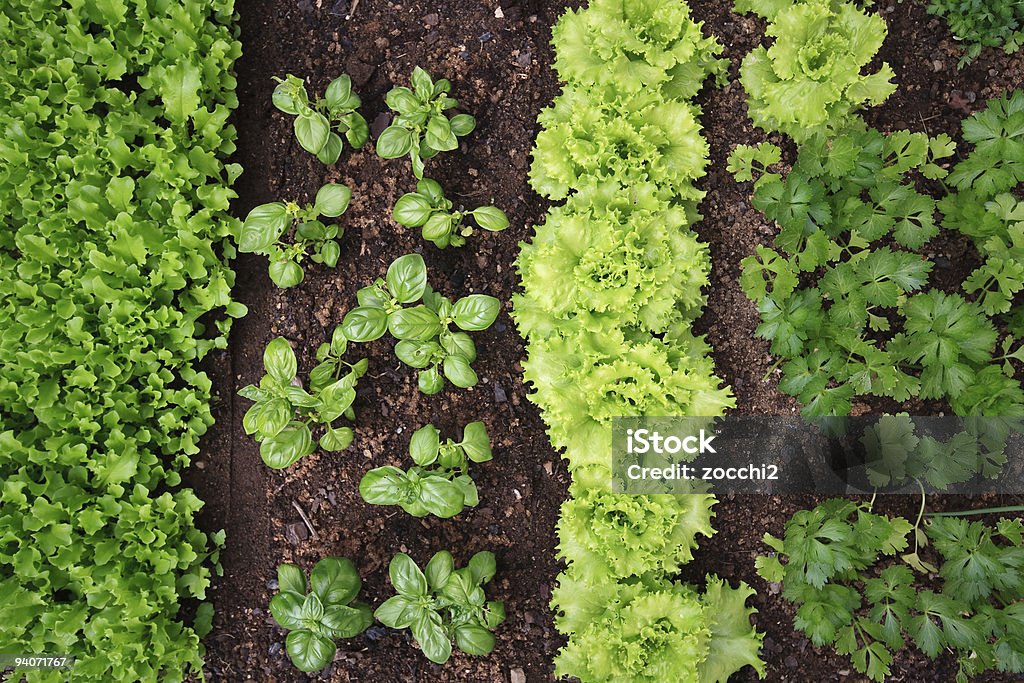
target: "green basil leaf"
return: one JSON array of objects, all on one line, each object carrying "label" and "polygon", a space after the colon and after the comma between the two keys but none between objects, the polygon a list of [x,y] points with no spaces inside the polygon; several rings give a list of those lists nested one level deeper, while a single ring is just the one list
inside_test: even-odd
[{"label": "green basil leaf", "polygon": [[353,365],[351,370],[351,374],[357,379],[363,376],[366,372],[368,368],[369,363],[369,359],[363,358]]},{"label": "green basil leaf", "polygon": [[477,331],[487,329],[495,320],[500,310],[500,303],[496,298],[484,295],[474,294],[462,298],[455,302],[452,312],[455,324],[461,329],[469,331]]},{"label": "green basil leaf", "polygon": [[441,212],[437,212],[430,215],[423,226],[422,233],[424,239],[436,243],[450,236],[454,228],[454,222],[452,216],[446,213]]},{"label": "green basil leaf", "polygon": [[492,630],[505,621],[506,615],[504,605],[501,601],[487,601],[484,614],[484,627]]},{"label": "green basil leaf", "polygon": [[301,671],[309,673],[324,669],[332,662],[336,652],[336,646],[332,641],[309,630],[302,629],[290,632],[286,638],[286,650],[293,664]]},{"label": "green basil leaf", "polygon": [[269,276],[276,286],[283,289],[292,287],[301,283],[304,279],[304,272],[298,264],[289,260],[271,262],[269,269]]},{"label": "green basil leaf", "polygon": [[462,388],[468,388],[476,385],[478,381],[478,376],[466,359],[461,356],[449,356],[444,359],[443,367],[444,375],[456,386]]},{"label": "green basil leaf", "polygon": [[483,206],[472,211],[472,215],[480,227],[486,230],[494,232],[505,230],[509,225],[509,221],[505,213],[496,207],[492,206]]},{"label": "green basil leaf", "polygon": [[361,603],[350,606],[344,605],[333,605],[326,607],[324,615],[320,623],[330,631],[333,638],[351,638],[365,631],[374,622],[370,607]]},{"label": "green basil leaf", "polygon": [[324,606],[319,597],[315,593],[311,593],[305,596],[302,608],[302,618],[311,621],[317,621],[322,617],[324,610]]},{"label": "green basil leaf", "polygon": [[313,209],[321,215],[332,217],[340,216],[348,208],[352,194],[350,189],[346,186],[342,184],[329,183],[321,187],[317,192]]},{"label": "green basil leaf", "polygon": [[421,106],[421,102],[409,88],[400,86],[391,89],[385,96],[385,101],[389,108],[401,114],[407,114],[413,112]]},{"label": "green basil leaf", "polygon": [[458,141],[450,126],[448,119],[443,115],[435,115],[428,120],[425,138],[426,144],[431,148],[438,151],[450,151],[458,148]]},{"label": "green basil leaf", "polygon": [[238,243],[239,251],[246,253],[257,253],[264,252],[272,245],[278,241],[290,224],[290,218],[285,204],[276,202],[257,206],[249,212],[242,225]]},{"label": "green basil leaf", "polygon": [[324,264],[329,267],[334,268],[340,257],[340,245],[335,241],[329,240],[323,242],[319,249],[319,255]]},{"label": "green basil leaf", "polygon": [[285,396],[292,405],[309,408],[315,408],[320,405],[320,401],[317,397],[313,396],[301,387],[290,384],[284,388]]},{"label": "green basil leaf", "polygon": [[454,570],[454,561],[450,552],[446,551],[440,551],[431,558],[425,569],[425,573],[428,583],[432,590],[437,591],[443,587]]},{"label": "green basil leaf", "polygon": [[462,355],[470,364],[476,359],[477,355],[475,344],[470,336],[464,332],[456,332],[441,335],[441,345],[446,352],[450,355]]},{"label": "green basil leaf", "polygon": [[324,240],[327,236],[327,226],[319,220],[309,220],[300,222],[297,227],[296,233],[299,238],[306,240]]},{"label": "green basil leaf", "polygon": [[272,102],[276,108],[285,113],[292,115],[297,115],[302,111],[308,108],[308,98],[302,80],[290,74],[276,86],[272,94]]},{"label": "green basil leaf", "polygon": [[282,337],[277,337],[267,344],[263,356],[263,364],[267,372],[273,380],[282,384],[288,384],[295,378],[297,371],[297,359],[288,341]]},{"label": "green basil leaf", "polygon": [[422,572],[410,556],[404,553],[398,553],[392,559],[389,565],[389,574],[392,585],[399,593],[414,598],[425,595],[428,591],[426,580]]},{"label": "green basil leaf", "polygon": [[465,426],[461,445],[469,459],[474,462],[485,462],[492,459],[492,452],[489,438],[484,423],[479,421],[474,421]]},{"label": "green basil leaf", "polygon": [[408,486],[406,475],[402,470],[391,466],[386,466],[373,469],[367,472],[360,481],[359,488],[360,495],[365,502],[378,505],[399,505],[405,497]]},{"label": "green basil leaf", "polygon": [[406,193],[396,203],[393,212],[393,218],[397,223],[410,227],[417,227],[424,224],[431,215],[433,208],[427,198],[418,193]]},{"label": "green basil leaf", "polygon": [[423,466],[429,465],[436,461],[439,453],[440,435],[438,430],[431,424],[427,424],[414,432],[410,440],[409,449],[410,455],[416,464]]},{"label": "green basil leaf", "polygon": [[411,624],[415,613],[414,604],[406,597],[402,595],[395,595],[388,599],[377,608],[373,615],[383,624],[391,628],[400,629],[408,628]]},{"label": "green basil leaf", "polygon": [[324,145],[316,154],[319,161],[325,165],[330,166],[338,162],[343,147],[343,143],[339,135],[333,132],[330,132]]},{"label": "green basil leaf", "polygon": [[346,352],[348,340],[340,324],[333,329],[330,345],[330,352],[336,356],[341,356]]},{"label": "green basil leaf", "polygon": [[456,643],[459,649],[468,654],[475,655],[485,655],[490,653],[494,649],[495,643],[495,639],[492,633],[486,629],[480,626],[472,624],[466,624],[456,628],[455,633],[455,637]]},{"label": "green basil leaf", "polygon": [[479,503],[479,493],[475,483],[469,475],[461,475],[452,480],[459,485],[463,496],[465,506],[470,507],[476,507]]},{"label": "green basil leaf", "polygon": [[355,107],[350,106],[352,103],[351,99],[353,94],[350,75],[343,74],[331,81],[325,92],[325,102],[329,110],[333,112],[352,109],[359,106],[360,102],[356,96]]},{"label": "green basil leaf", "polygon": [[463,510],[464,502],[461,487],[443,476],[435,475],[425,476],[420,485],[419,499],[428,512],[440,518],[444,519],[453,517]]},{"label": "green basil leaf", "polygon": [[352,429],[348,427],[332,428],[327,430],[320,440],[320,447],[327,451],[336,452],[346,449],[354,441],[354,433]]},{"label": "green basil leaf", "polygon": [[405,129],[392,124],[381,133],[376,142],[376,150],[378,155],[384,159],[388,159],[399,158],[409,154],[413,147],[413,137],[411,133]]},{"label": "green basil leaf", "polygon": [[379,308],[383,309],[387,307],[389,303],[389,299],[375,286],[371,285],[358,290],[356,294],[357,301],[359,305],[364,307]]},{"label": "green basil leaf", "polygon": [[303,627],[302,609],[304,598],[305,586],[302,593],[283,591],[272,597],[269,606],[270,613],[276,622],[282,627],[289,630],[299,629]]},{"label": "green basil leaf", "polygon": [[433,98],[434,85],[433,81],[429,74],[419,66],[414,68],[411,78],[411,83],[415,92],[415,96],[422,102],[426,102]]},{"label": "green basil leaf", "polygon": [[424,341],[429,340],[437,336],[441,330],[441,324],[438,316],[425,306],[421,304],[413,307],[395,311],[388,316],[388,329],[395,338],[403,340]]},{"label": "green basil leaf", "polygon": [[275,398],[264,403],[257,423],[258,431],[264,438],[274,436],[286,427],[295,415],[291,406],[285,399]]},{"label": "green basil leaf", "polygon": [[421,371],[418,376],[418,387],[421,392],[427,395],[433,395],[439,393],[444,387],[444,380],[436,365],[426,370]]},{"label": "green basil leaf", "polygon": [[334,382],[321,390],[319,395],[320,403],[320,414],[322,421],[326,424],[332,422],[346,412],[355,400],[355,392],[352,386],[352,380],[346,377]]},{"label": "green basil leaf", "polygon": [[388,317],[383,309],[372,307],[360,306],[350,311],[344,317],[341,325],[345,335],[350,341],[359,342],[367,342],[379,339],[388,329]]},{"label": "green basil leaf", "polygon": [[411,625],[412,632],[424,655],[430,660],[439,664],[444,664],[451,656],[451,643],[440,622],[440,617],[435,612],[427,611],[419,616]]},{"label": "green basil leaf", "polygon": [[414,176],[419,179],[422,179],[425,170],[424,165],[423,158],[429,158],[422,153],[422,150],[412,146],[410,153],[410,161]]},{"label": "green basil leaf", "polygon": [[361,587],[361,580],[355,565],[348,558],[326,557],[317,562],[310,574],[310,584],[312,592],[316,594],[325,606],[346,605],[352,601],[358,593]]},{"label": "green basil leaf", "polygon": [[467,566],[469,569],[474,581],[478,586],[490,582],[496,572],[496,559],[494,554],[489,551],[482,551],[475,554],[470,560]]},{"label": "green basil leaf", "polygon": [[307,590],[306,581],[306,576],[301,568],[293,564],[284,563],[278,566],[277,570],[279,590],[282,592],[292,592],[304,596]]},{"label": "green basil leaf", "polygon": [[237,392],[242,397],[254,401],[260,401],[268,398],[269,394],[265,390],[253,385],[248,385]]},{"label": "green basil leaf", "polygon": [[369,127],[364,117],[357,113],[351,113],[346,118],[348,129],[345,134],[346,138],[354,149],[361,149],[368,141],[370,132]]},{"label": "green basil leaf", "polygon": [[294,121],[294,131],[299,144],[307,151],[313,154],[318,154],[327,143],[331,132],[329,123],[323,115],[311,110],[301,112]]},{"label": "green basil leaf", "polygon": [[466,114],[457,114],[451,118],[449,122],[452,131],[457,137],[462,137],[472,132],[476,126],[476,121],[473,116]]},{"label": "green basil leaf", "polygon": [[451,202],[447,201],[444,195],[442,186],[434,180],[427,178],[422,178],[417,183],[417,192],[425,196],[432,206],[448,209],[451,209]]},{"label": "green basil leaf", "polygon": [[400,340],[395,347],[395,354],[398,359],[404,363],[414,368],[421,369],[426,367],[432,363],[435,355],[441,351],[441,347],[436,342],[430,341],[422,341]]},{"label": "green basil leaf", "polygon": [[263,441],[260,447],[261,458],[270,467],[276,469],[283,469],[293,464],[303,457],[313,452],[313,443],[311,434],[307,426],[299,422],[293,422],[278,434]]},{"label": "green basil leaf", "polygon": [[405,304],[412,303],[420,299],[426,290],[427,282],[427,269],[422,256],[418,254],[407,254],[396,259],[389,267],[386,274],[387,287],[398,302]]}]

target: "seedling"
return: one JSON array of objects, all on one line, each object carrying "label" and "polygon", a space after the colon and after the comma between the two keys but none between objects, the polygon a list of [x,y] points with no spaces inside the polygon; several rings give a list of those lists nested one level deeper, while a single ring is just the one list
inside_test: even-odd
[{"label": "seedling", "polygon": [[435,83],[428,73],[420,67],[415,67],[411,79],[412,89],[405,87],[395,87],[386,94],[386,103],[397,114],[390,125],[381,133],[376,144],[377,153],[383,158],[388,159],[410,156],[414,173],[417,178],[423,178],[424,160],[432,158],[442,151],[450,151],[458,148],[458,138],[469,134],[476,126],[475,118],[467,114],[457,114],[449,118],[446,112],[458,106],[458,101],[446,95],[451,91],[451,83],[446,79],[439,80]]},{"label": "seedling", "polygon": [[494,554],[487,551],[476,553],[465,568],[455,569],[452,555],[446,550],[434,555],[422,572],[409,555],[400,552],[390,561],[389,572],[391,582],[398,594],[385,601],[373,614],[386,626],[397,629],[409,628],[425,656],[435,663],[443,664],[451,656],[453,639],[460,650],[472,655],[486,655],[494,649],[495,641],[492,631],[505,620],[505,612],[503,602],[487,601],[482,587],[494,577],[496,566]]},{"label": "seedling", "polygon": [[341,360],[348,342],[340,328],[336,328],[331,343],[320,348],[317,355],[321,362],[310,374],[310,391],[306,391],[297,380],[297,359],[286,338],[279,337],[270,342],[264,352],[263,360],[266,371],[258,386],[248,385],[240,391],[240,395],[255,402],[244,415],[243,424],[246,434],[253,434],[260,443],[261,457],[268,466],[275,469],[284,469],[316,450],[310,426],[321,425],[327,428],[319,440],[320,447],[328,451],[341,451],[350,445],[354,436],[351,427],[333,427],[334,422],[343,417],[354,421],[353,404],[357,380],[366,372],[368,361],[363,359],[353,365]]},{"label": "seedling", "polygon": [[409,452],[417,466],[405,471],[393,466],[380,467],[369,471],[361,480],[359,488],[362,498],[368,503],[382,505],[399,505],[408,513],[416,517],[423,517],[429,514],[442,518],[454,517],[466,507],[474,507],[480,502],[476,485],[468,473],[469,462],[486,462],[492,459],[490,443],[484,423],[473,422],[465,426],[462,442],[454,442],[451,438],[440,444],[438,429],[429,424],[414,432],[409,445]]},{"label": "seedling", "polygon": [[[395,354],[403,363],[420,370],[417,384],[423,393],[430,395],[440,392],[444,386],[444,377],[460,388],[474,387],[479,379],[470,364],[476,359],[476,346],[466,331],[478,331],[486,329],[494,322],[500,309],[499,300],[485,295],[469,295],[453,303],[446,297],[432,290],[427,283],[427,270],[421,255],[410,254],[399,258],[391,264],[384,279],[378,278],[373,284],[358,291],[357,296],[360,305],[345,315],[341,326],[347,339],[356,342],[369,342],[380,338],[387,332],[397,339]],[[451,324],[464,331],[451,331]],[[405,307],[422,299],[422,304]]]},{"label": "seedling", "polygon": [[[269,275],[277,287],[288,288],[299,284],[305,279],[301,262],[311,251],[310,260],[334,268],[340,255],[340,246],[336,240],[344,233],[337,224],[326,225],[319,218],[339,216],[345,212],[351,200],[351,192],[348,187],[338,184],[327,184],[320,188],[313,203],[303,207],[295,202],[275,202],[256,206],[247,216],[242,226],[239,241],[239,252],[265,254],[270,258]],[[290,244],[282,241],[283,236],[294,226],[294,241]]]},{"label": "seedling", "polygon": [[465,238],[473,234],[473,227],[463,224],[464,219],[471,215],[479,227],[492,232],[502,231],[510,225],[507,216],[495,206],[485,206],[469,211],[452,211],[453,203],[445,197],[443,190],[439,183],[431,179],[420,179],[417,184],[417,191],[403,195],[396,203],[393,213],[394,220],[400,224],[410,227],[422,227],[422,236],[442,249],[450,245],[456,247],[463,246],[466,242]]},{"label": "seedling", "polygon": [[369,128],[363,116],[356,111],[361,106],[361,100],[352,90],[350,77],[344,74],[333,80],[326,89],[325,97],[311,104],[303,80],[290,74],[284,79],[274,79],[279,82],[272,95],[273,104],[282,112],[295,116],[294,129],[296,138],[303,149],[315,155],[324,164],[331,165],[337,162],[343,147],[342,134],[354,149],[358,149],[365,145],[369,136]]},{"label": "seedling", "polygon": [[283,564],[278,567],[279,593],[270,600],[270,612],[277,623],[289,631],[285,643],[287,653],[294,665],[303,672],[319,671],[332,663],[336,649],[335,640],[354,637],[367,629],[374,619],[369,605],[353,602],[361,587],[361,580],[353,563],[346,558],[328,557],[319,561],[314,567],[309,577],[311,590],[307,592],[307,579],[302,569],[292,564]]}]

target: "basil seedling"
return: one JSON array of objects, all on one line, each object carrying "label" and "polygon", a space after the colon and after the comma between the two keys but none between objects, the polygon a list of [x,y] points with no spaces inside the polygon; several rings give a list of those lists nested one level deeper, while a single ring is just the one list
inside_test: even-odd
[{"label": "basil seedling", "polygon": [[399,552],[389,564],[389,576],[397,594],[378,607],[374,614],[379,621],[389,627],[399,629],[409,628],[425,656],[435,663],[445,663],[451,655],[453,639],[460,650],[472,655],[486,655],[494,649],[495,641],[492,631],[505,620],[505,612],[503,602],[487,601],[482,587],[494,577],[496,567],[494,554],[487,551],[476,553],[465,568],[455,569],[452,555],[446,550],[434,555],[422,572],[409,555]]},{"label": "basil seedling", "polygon": [[478,421],[466,425],[462,441],[458,442],[449,439],[441,444],[438,430],[430,423],[413,433],[408,450],[417,466],[405,471],[393,466],[380,467],[369,471],[362,479],[359,486],[360,496],[368,503],[382,505],[399,505],[408,513],[416,517],[423,517],[429,514],[442,518],[454,517],[466,507],[475,507],[480,500],[475,483],[468,473],[469,462],[486,462],[492,459],[490,442],[484,424]]},{"label": "basil seedling", "polygon": [[[340,246],[336,240],[344,231],[335,224],[326,225],[320,217],[337,217],[345,212],[351,200],[351,190],[342,184],[325,184],[317,193],[314,202],[303,207],[294,202],[275,202],[256,206],[247,216],[241,227],[238,243],[239,252],[265,254],[270,258],[269,275],[278,287],[287,288],[297,285],[305,279],[301,263],[309,251],[313,250],[311,260],[334,268],[340,255]],[[283,243],[282,238],[294,226],[294,243]]]},{"label": "basil seedling", "polygon": [[[476,346],[466,331],[486,330],[494,321],[500,309],[500,302],[492,296],[473,294],[453,302],[429,288],[425,263],[419,254],[410,254],[399,258],[391,264],[384,279],[378,278],[373,284],[358,291],[357,298],[360,305],[346,314],[342,322],[342,328],[349,341],[366,342],[378,339],[388,332],[398,340],[394,351],[399,360],[419,370],[418,385],[424,394],[436,394],[444,388],[444,377],[460,388],[474,387],[479,379],[470,364],[476,359]],[[405,307],[422,299],[422,304]],[[453,323],[460,331],[451,331]]]},{"label": "basil seedling", "polygon": [[303,80],[290,74],[284,79],[274,79],[279,82],[272,95],[273,104],[283,112],[295,116],[294,131],[297,141],[307,151],[315,155],[324,164],[331,165],[337,162],[343,147],[342,134],[354,149],[358,149],[365,145],[369,136],[369,127],[363,116],[356,111],[361,106],[361,100],[352,90],[350,77],[344,74],[333,80],[326,89],[325,97],[311,104]]},{"label": "basil seedling", "polygon": [[311,372],[308,392],[296,383],[297,361],[294,353],[286,339],[279,337],[271,341],[265,349],[263,360],[266,371],[258,386],[248,385],[239,392],[242,397],[255,401],[242,419],[246,434],[253,434],[260,443],[261,457],[268,466],[275,469],[286,468],[316,450],[310,425],[321,425],[326,428],[319,440],[320,447],[328,451],[339,451],[349,447],[355,435],[350,427],[334,427],[333,423],[342,417],[354,420],[353,405],[357,380],[366,372],[369,360],[363,359],[352,365],[340,359],[346,350],[347,340],[340,328],[336,328],[330,344],[322,345],[317,354],[320,364]]},{"label": "basil seedling", "polygon": [[422,227],[422,236],[442,249],[450,245],[456,247],[463,246],[466,242],[465,238],[473,234],[473,227],[462,224],[465,218],[470,215],[480,228],[493,232],[501,231],[509,226],[509,220],[501,210],[493,206],[485,206],[469,211],[452,211],[453,203],[445,197],[442,187],[434,180],[425,178],[418,181],[416,192],[404,194],[397,202],[393,211],[393,218],[397,223],[410,227]]},{"label": "basil seedling", "polygon": [[271,599],[269,607],[272,616],[279,625],[289,631],[285,643],[287,653],[294,665],[303,672],[319,671],[332,662],[336,651],[335,639],[354,637],[367,629],[373,621],[371,609],[367,604],[353,602],[361,587],[361,580],[353,563],[345,558],[327,557],[316,563],[309,577],[311,590],[307,593],[307,579],[302,569],[292,564],[283,564],[278,567],[279,593]]},{"label": "basil seedling", "polygon": [[395,87],[386,94],[386,103],[397,114],[390,125],[381,133],[376,143],[376,151],[382,158],[389,159],[410,155],[414,175],[418,178],[423,178],[424,161],[443,151],[455,150],[458,146],[458,138],[469,134],[476,126],[475,118],[467,114],[457,114],[449,118],[445,113],[459,105],[458,101],[446,95],[451,91],[451,83],[446,79],[439,80],[435,83],[428,73],[420,67],[415,67],[411,79],[412,88]]}]

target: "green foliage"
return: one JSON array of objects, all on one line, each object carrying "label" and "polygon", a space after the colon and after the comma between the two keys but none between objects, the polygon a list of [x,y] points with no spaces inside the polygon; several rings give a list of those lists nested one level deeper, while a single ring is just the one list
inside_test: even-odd
[{"label": "green foliage", "polygon": [[880,16],[867,13],[851,2],[835,0],[735,0],[736,12],[754,12],[768,21],[767,35],[775,39],[770,47],[759,46],[744,58],[741,69],[741,81],[748,95],[749,116],[761,129],[785,132],[799,142],[819,133],[840,130],[851,123],[857,110],[866,103],[880,105],[895,91],[894,72],[885,62],[875,73],[861,73],[881,46],[886,36],[886,24]]},{"label": "green foliage", "polygon": [[611,493],[611,423],[616,416],[720,415],[735,402],[716,374],[706,341],[692,333],[692,321],[701,314],[710,267],[707,248],[692,230],[703,193],[696,185],[708,161],[708,146],[700,133],[700,110],[690,101],[710,75],[722,79],[726,66],[718,42],[705,36],[684,2],[592,0],[586,8],[567,11],[554,28],[555,68],[567,83],[550,108],[542,111],[529,179],[536,192],[549,199],[567,201],[553,208],[517,261],[523,291],[513,299],[513,316],[528,345],[524,373],[556,448],[564,449],[573,483],[558,526],[559,553],[567,565],[552,600],[558,630],[569,638],[556,660],[556,674],[584,681],[723,681],[749,663],[763,676],[759,640],[744,604],[751,591],[743,584],[735,590],[709,576],[706,593],[671,580],[691,557],[699,536],[711,536],[711,496],[629,496]]},{"label": "green foliage", "polygon": [[483,422],[471,422],[464,427],[463,439],[459,443],[449,439],[441,444],[438,431],[431,423],[415,431],[410,439],[409,452],[416,465],[405,471],[393,466],[375,468],[366,473],[360,482],[359,489],[361,497],[368,503],[382,505],[399,505],[408,513],[416,517],[423,517],[429,514],[442,518],[454,517],[466,507],[475,507],[480,500],[476,486],[468,471],[470,462],[487,462],[492,456],[489,438]]},{"label": "green foliage", "polygon": [[[398,359],[411,367],[419,369],[418,386],[423,393],[430,395],[438,393],[444,388],[446,378],[457,387],[468,388],[477,385],[478,378],[471,365],[476,358],[476,348],[472,338],[465,332],[486,330],[494,322],[500,310],[500,302],[493,297],[476,294],[466,296],[454,302],[435,291],[427,283],[427,271],[422,256],[414,253],[397,258],[389,267],[386,276],[357,292],[359,306],[346,313],[341,326],[348,340],[359,342],[373,341],[388,333],[398,340],[394,351]],[[453,323],[460,331],[452,332]]]},{"label": "green foliage", "polygon": [[200,633],[209,624],[210,606],[201,609],[195,627],[182,621],[183,601],[204,600],[224,533],[207,536],[193,522],[202,503],[180,480],[210,423],[211,382],[196,364],[213,349],[224,349],[231,318],[244,315],[245,307],[231,300],[234,220],[228,212],[240,166],[224,163],[235,151],[235,130],[227,122],[237,103],[232,65],[241,52],[232,26],[233,3],[223,0],[182,3],[50,2],[11,0],[0,13],[0,132],[0,203],[5,217],[0,236],[0,590],[0,642],[5,652],[70,654],[77,658],[70,671],[26,671],[27,681],[177,681],[198,676],[202,668]]},{"label": "green foliage", "polygon": [[487,601],[483,586],[495,576],[496,564],[493,553],[486,551],[476,553],[465,567],[456,570],[452,555],[447,550],[434,554],[422,572],[411,557],[403,553],[396,554],[389,564],[390,580],[397,593],[378,607],[373,615],[385,625],[397,629],[409,629],[424,655],[434,663],[444,664],[451,655],[453,638],[459,650],[472,655],[486,655],[494,649],[495,641],[492,631],[506,619],[503,602]]},{"label": "green foliage", "polygon": [[340,327],[334,330],[330,344],[321,345],[317,355],[320,362],[310,373],[309,390],[304,389],[297,378],[297,359],[288,341],[279,336],[267,344],[262,360],[266,371],[258,386],[248,385],[239,391],[239,395],[254,402],[243,417],[243,426],[247,434],[253,435],[260,444],[261,457],[268,466],[275,469],[287,468],[316,449],[311,426],[322,425],[325,430],[318,443],[325,451],[341,451],[352,443],[354,435],[351,427],[335,427],[334,423],[342,417],[352,421],[355,417],[353,406],[357,381],[367,372],[368,360],[364,358],[353,365],[341,360],[348,343]]},{"label": "green foliage", "polygon": [[303,80],[289,74],[283,79],[276,79],[278,84],[273,93],[272,100],[276,108],[285,113],[295,116],[293,127],[296,138],[302,148],[315,155],[324,164],[331,165],[337,162],[343,147],[342,135],[355,150],[365,145],[369,136],[369,127],[363,116],[356,111],[361,105],[361,100],[352,90],[350,77],[344,74],[333,80],[326,89],[324,98],[311,103]]},{"label": "green foliage", "polygon": [[376,151],[383,159],[389,159],[410,156],[414,174],[419,179],[423,178],[424,160],[432,158],[441,152],[458,149],[458,138],[470,134],[476,126],[475,118],[467,114],[456,114],[450,117],[445,113],[460,106],[458,101],[448,95],[452,84],[445,78],[435,82],[426,71],[417,66],[412,73],[411,87],[393,87],[386,95],[386,103],[396,114],[390,125],[381,133],[376,143]]},{"label": "green foliage", "polygon": [[[275,202],[256,206],[247,216],[241,227],[238,237],[238,247],[240,252],[264,254],[270,258],[269,275],[277,287],[288,288],[300,284],[304,279],[304,272],[300,264],[312,248],[311,261],[334,268],[340,255],[340,246],[336,240],[343,232],[337,224],[326,225],[319,218],[341,216],[347,209],[351,199],[351,190],[344,185],[329,183],[319,189],[313,202],[303,207],[294,202]],[[293,227],[294,231],[291,244],[282,241],[291,231]]]},{"label": "green foliage", "polygon": [[495,206],[485,206],[469,211],[452,211],[453,203],[445,197],[442,187],[435,181],[427,178],[417,181],[417,191],[403,195],[396,203],[392,216],[397,223],[410,227],[422,227],[422,236],[442,250],[448,246],[458,247],[465,245],[465,238],[473,234],[473,227],[462,224],[467,216],[471,216],[480,228],[493,232],[501,231],[508,227],[509,223],[507,216]]},{"label": "green foliage", "polygon": [[[738,180],[757,176],[752,203],[779,227],[773,248],[758,247],[756,255],[745,258],[740,282],[747,296],[756,303],[762,320],[757,332],[783,361],[780,389],[801,399],[808,415],[847,414],[856,395],[887,396],[901,402],[910,398],[947,399],[958,414],[1021,415],[1024,411],[1024,396],[1008,361],[1021,353],[1009,350],[1015,341],[1006,339],[1002,357],[996,354],[998,335],[990,315],[1009,306],[1001,297],[1014,294],[1014,273],[1024,269],[1013,252],[991,245],[997,253],[964,284],[968,293],[984,291],[977,302],[927,286],[933,263],[922,256],[928,242],[940,232],[936,209],[953,209],[953,220],[942,223],[948,229],[966,225],[980,199],[975,190],[939,202],[917,189],[914,174],[937,180],[948,174],[941,164],[955,152],[950,138],[900,131],[887,135],[865,128],[849,128],[837,137],[812,136],[801,144],[791,171],[785,177],[766,169],[780,157],[764,148],[736,148],[729,165]],[[979,161],[969,156],[949,176],[951,182],[967,183]],[[995,163],[990,170],[974,175],[974,183],[1003,188],[992,176],[1001,169]],[[976,234],[980,240],[997,240],[998,228]]]},{"label": "green foliage", "polygon": [[978,57],[984,47],[1002,47],[1007,54],[1017,51],[1024,45],[1024,6],[1017,0],[931,0],[928,9],[928,13],[944,17],[952,34],[958,40],[966,44],[966,50],[958,65],[961,68]]},{"label": "green foliage", "polygon": [[326,557],[317,562],[308,578],[311,590],[307,591],[307,578],[302,569],[296,565],[284,564],[277,566],[279,591],[271,600],[269,607],[271,615],[280,626],[289,631],[284,644],[291,662],[302,672],[312,672],[322,670],[332,662],[336,651],[335,640],[354,637],[367,629],[374,619],[369,605],[353,601],[361,589],[361,580],[353,563],[346,558]]},{"label": "green foliage", "polygon": [[[784,539],[765,534],[765,543],[778,553],[757,558],[758,571],[765,580],[784,583],[783,596],[797,605],[795,627],[810,637],[816,646],[832,645],[839,654],[850,655],[855,669],[878,682],[888,676],[894,653],[910,642],[932,660],[947,648],[958,656],[957,682],[990,670],[1024,674],[1024,631],[1020,628],[1021,601],[1024,597],[1024,547],[1022,541],[1024,526],[1019,519],[1001,519],[995,527],[954,517],[934,518],[923,531],[917,529],[915,546],[919,549],[931,542],[940,560],[938,569],[924,561],[917,551],[902,555],[903,565],[883,561],[907,549],[908,535],[914,527],[906,519],[873,514],[867,506],[835,498],[812,509],[798,512],[786,523]],[[925,574],[938,572],[943,584],[938,592],[922,587],[931,584],[927,575],[918,579],[912,569]]]}]

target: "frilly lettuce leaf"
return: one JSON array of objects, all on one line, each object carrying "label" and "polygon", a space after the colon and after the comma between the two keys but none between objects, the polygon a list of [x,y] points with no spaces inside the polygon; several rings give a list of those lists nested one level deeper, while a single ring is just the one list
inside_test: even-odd
[{"label": "frilly lettuce leaf", "polygon": [[765,665],[759,656],[763,636],[751,625],[750,616],[758,610],[746,606],[746,600],[756,592],[743,582],[735,589],[723,580],[708,574],[702,602],[707,606],[710,619],[711,639],[708,657],[700,664],[699,671],[701,683],[725,683],[733,673],[748,665],[752,666],[763,680],[766,675]]}]

